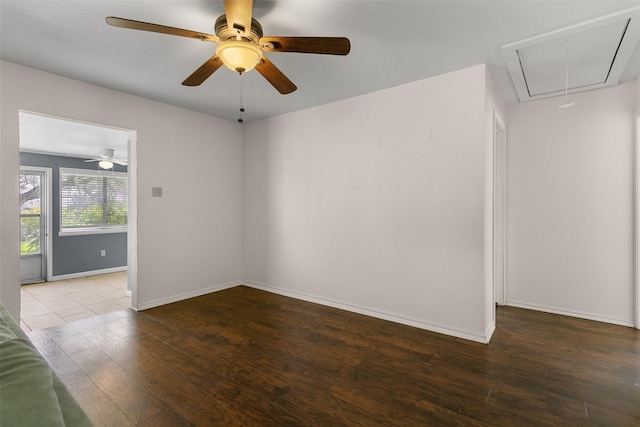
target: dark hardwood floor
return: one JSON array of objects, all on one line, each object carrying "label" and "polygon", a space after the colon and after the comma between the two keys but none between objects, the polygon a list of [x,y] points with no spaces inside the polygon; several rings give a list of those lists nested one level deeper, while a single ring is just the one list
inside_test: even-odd
[{"label": "dark hardwood floor", "polygon": [[126,310],[29,333],[30,337],[97,425],[186,426],[396,426],[444,425],[497,426],[506,425],[559,426],[587,425],[640,426],[640,330],[508,307],[497,309],[497,329],[489,346],[247,288],[239,287],[138,313]]}]

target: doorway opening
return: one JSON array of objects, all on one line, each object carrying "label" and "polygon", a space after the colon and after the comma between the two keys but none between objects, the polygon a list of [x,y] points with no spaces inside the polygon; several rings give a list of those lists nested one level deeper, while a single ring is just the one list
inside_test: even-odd
[{"label": "doorway opening", "polygon": [[135,160],[136,131],[84,122],[21,110],[19,114],[21,205],[20,209],[21,227],[21,326],[27,330],[39,329],[136,306],[136,219],[137,215],[136,201]]}]

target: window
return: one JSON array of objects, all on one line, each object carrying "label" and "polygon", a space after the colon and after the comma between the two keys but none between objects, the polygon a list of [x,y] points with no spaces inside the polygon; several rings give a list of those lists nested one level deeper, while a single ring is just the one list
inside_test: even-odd
[{"label": "window", "polygon": [[42,194],[41,190],[44,176],[44,172],[40,171],[28,170],[21,168],[20,173],[19,189],[20,193],[20,255],[33,255],[41,253],[41,243],[43,231],[41,217],[43,213],[41,208]]},{"label": "window", "polygon": [[76,169],[60,168],[60,235],[91,234],[127,231],[128,181],[127,173]]}]

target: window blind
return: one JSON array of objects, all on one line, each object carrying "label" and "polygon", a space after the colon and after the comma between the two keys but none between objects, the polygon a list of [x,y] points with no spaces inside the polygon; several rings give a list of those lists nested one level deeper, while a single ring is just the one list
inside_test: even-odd
[{"label": "window blind", "polygon": [[128,180],[126,173],[106,172],[60,168],[60,222],[61,230],[84,228],[102,228],[116,226],[127,226]]}]

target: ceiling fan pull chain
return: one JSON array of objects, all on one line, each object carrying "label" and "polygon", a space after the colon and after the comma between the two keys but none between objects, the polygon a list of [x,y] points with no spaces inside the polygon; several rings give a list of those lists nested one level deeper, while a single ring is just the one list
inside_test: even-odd
[{"label": "ceiling fan pull chain", "polygon": [[[566,52],[566,65],[565,84],[565,103],[567,103],[568,90],[569,76],[569,53],[568,48],[567,46]],[[567,45],[568,45],[568,39],[567,41]]]},{"label": "ceiling fan pull chain", "polygon": [[576,103],[574,102],[568,103],[568,95],[569,73],[569,42],[567,38],[566,43],[566,52],[565,83],[564,100],[564,104],[557,107],[562,109],[567,108],[572,106]]},{"label": "ceiling fan pull chain", "polygon": [[243,123],[242,114],[245,110],[243,104],[243,78],[242,74],[239,74],[240,78],[240,107],[239,109],[240,113],[238,121],[239,123]]}]

